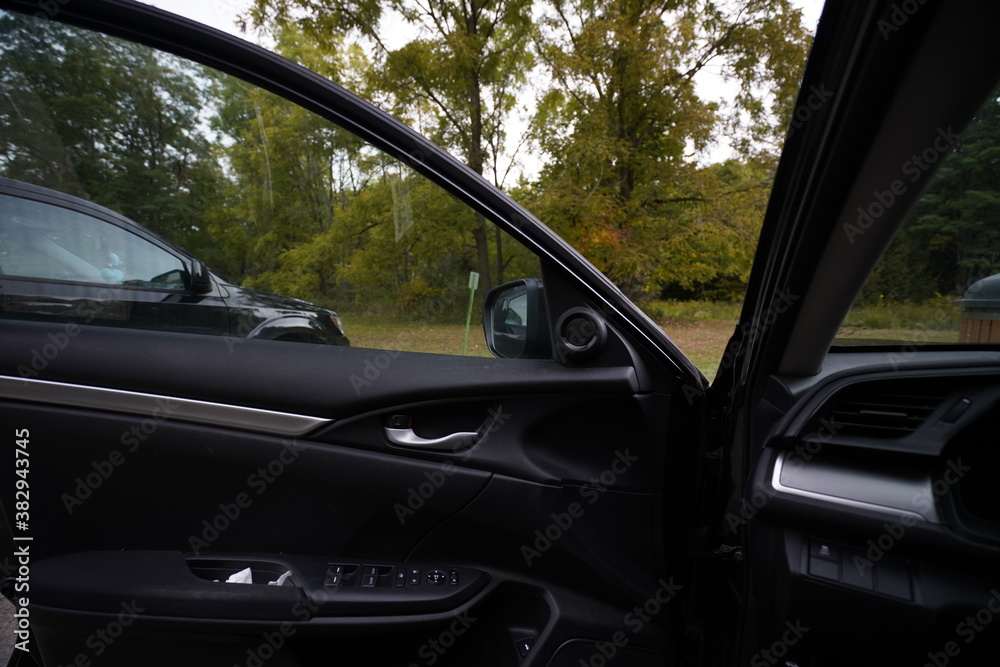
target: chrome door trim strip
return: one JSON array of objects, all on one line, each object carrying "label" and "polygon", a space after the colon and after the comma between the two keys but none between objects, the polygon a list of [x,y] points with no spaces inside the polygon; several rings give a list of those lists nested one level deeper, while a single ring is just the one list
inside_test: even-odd
[{"label": "chrome door trim strip", "polygon": [[780,452],[775,461],[771,481],[771,485],[777,492],[818,500],[832,504],[858,509],[870,510],[886,513],[900,517],[907,516],[921,522],[941,523],[936,512],[930,512],[931,516],[926,516],[911,510],[844,497],[831,495],[785,485],[780,481],[784,464],[785,452]]},{"label": "chrome door trim strip", "polygon": [[0,376],[0,397],[18,400],[147,416],[160,420],[171,420],[197,423],[285,436],[302,436],[322,426],[334,423],[331,419],[168,396],[34,379]]}]

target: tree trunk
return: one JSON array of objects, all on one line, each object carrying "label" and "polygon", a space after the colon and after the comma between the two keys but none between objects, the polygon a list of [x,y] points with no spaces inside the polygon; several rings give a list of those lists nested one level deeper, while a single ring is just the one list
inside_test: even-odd
[{"label": "tree trunk", "polygon": [[[469,69],[469,99],[471,104],[470,125],[469,166],[477,173],[482,175],[484,170],[482,107],[482,88],[478,73],[475,69]],[[488,223],[482,214],[476,213],[473,234],[476,246],[479,277],[479,294],[482,300],[492,287],[489,253]],[[470,36],[476,33],[475,21],[476,13],[472,12],[467,28]]]}]

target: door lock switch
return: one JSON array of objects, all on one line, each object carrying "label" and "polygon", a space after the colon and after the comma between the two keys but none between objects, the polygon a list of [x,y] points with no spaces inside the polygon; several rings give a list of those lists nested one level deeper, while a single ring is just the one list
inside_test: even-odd
[{"label": "door lock switch", "polygon": [[401,429],[408,429],[413,427],[413,418],[409,415],[400,415],[392,415],[386,419],[386,426],[390,428]]}]

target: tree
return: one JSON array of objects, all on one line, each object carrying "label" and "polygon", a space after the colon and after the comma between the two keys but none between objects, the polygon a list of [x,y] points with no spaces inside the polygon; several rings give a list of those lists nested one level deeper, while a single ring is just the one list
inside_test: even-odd
[{"label": "tree", "polygon": [[209,143],[198,128],[205,101],[197,81],[204,71],[186,62],[138,45],[111,38],[95,39],[92,33],[20,15],[0,16],[0,169],[3,175],[86,198],[118,211],[166,237],[183,244],[197,243],[195,232],[219,182],[219,173]]},{"label": "tree", "polygon": [[[529,47],[533,26],[530,0],[392,0],[388,2],[333,0],[256,0],[245,22],[258,28],[274,25],[276,21],[293,21],[316,42],[352,31],[374,43],[378,60],[372,79],[399,116],[414,122],[414,113],[429,109],[435,120],[431,133],[437,141],[461,154],[469,166],[480,175],[492,171],[495,182],[499,179],[498,161],[504,143],[506,118],[516,104],[516,95],[532,62]],[[492,276],[503,277],[502,235],[494,234],[496,269],[491,270],[490,226],[482,215],[474,214],[468,225],[475,247],[482,296],[493,286]],[[393,13],[421,34],[398,49],[390,46],[380,27],[380,19]]]},{"label": "tree", "polygon": [[[336,268],[346,261],[344,253],[303,254],[286,255],[331,228],[344,200],[363,187],[367,177],[360,164],[366,146],[359,138],[306,110],[275,95],[218,72],[212,86],[216,112],[210,125],[228,138],[217,149],[230,177],[221,200],[226,203],[212,212],[211,232],[222,252],[220,259],[230,276],[256,286],[296,296],[330,295],[336,283]],[[323,45],[304,44],[299,32],[287,25],[277,32],[277,51],[294,55],[322,75],[337,76],[364,70],[367,64],[358,50],[330,40]]]},{"label": "tree", "polygon": [[[678,213],[678,206],[703,203],[692,153],[706,147],[721,128],[740,129],[743,139],[737,146],[748,161],[768,161],[768,143],[774,144],[788,117],[809,43],[799,10],[793,10],[787,0],[755,0],[735,7],[695,0],[549,0],[537,51],[552,74],[553,84],[540,103],[534,125],[541,147],[550,158],[540,177],[542,217],[560,232],[577,240],[577,247],[631,295],[658,291],[647,267],[663,260],[653,253],[671,232],[669,223]],[[694,77],[711,64],[720,64],[726,76],[739,82],[739,92],[731,110],[698,98]]]},{"label": "tree", "polygon": [[875,303],[882,299],[923,301],[937,294],[959,296],[976,280],[1000,272],[1000,187],[996,165],[1000,163],[1000,99],[994,94],[984,105],[957,143],[953,151],[944,161],[873,273],[860,297],[861,303]]}]

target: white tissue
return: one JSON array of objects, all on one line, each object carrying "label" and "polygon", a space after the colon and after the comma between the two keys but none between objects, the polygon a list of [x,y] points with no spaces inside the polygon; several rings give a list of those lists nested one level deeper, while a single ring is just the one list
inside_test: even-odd
[{"label": "white tissue", "polygon": [[285,581],[291,577],[292,573],[290,570],[284,573],[276,580],[268,582],[268,585],[281,586],[285,583]]},{"label": "white tissue", "polygon": [[253,584],[251,568],[248,567],[231,575],[226,581],[228,583]]}]

